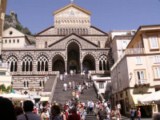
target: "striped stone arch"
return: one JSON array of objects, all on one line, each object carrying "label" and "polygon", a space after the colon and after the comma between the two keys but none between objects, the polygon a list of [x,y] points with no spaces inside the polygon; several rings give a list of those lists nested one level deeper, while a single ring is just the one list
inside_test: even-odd
[{"label": "striped stone arch", "polygon": [[58,55],[62,57],[64,60],[65,62],[66,57],[63,53],[59,52],[55,52],[51,57],[52,59],[56,56]]},{"label": "striped stone arch", "polygon": [[97,58],[95,54],[91,52],[87,52],[83,55],[82,60],[83,61],[85,56],[89,55],[93,56],[93,57],[96,61],[96,57]]},{"label": "striped stone arch", "polygon": [[37,57],[36,61],[37,59],[37,71],[48,71],[49,63],[49,56],[45,56],[47,55],[43,53],[40,53]]},{"label": "striped stone arch", "polygon": [[61,75],[62,74],[65,72],[65,57],[62,53],[58,52],[57,52],[53,55],[52,60],[52,71],[59,71]]},{"label": "striped stone arch", "polygon": [[77,43],[81,51],[82,47],[82,45],[76,40],[75,39],[71,39],[71,40],[67,42],[65,49],[67,49],[70,43],[74,42]]},{"label": "striped stone arch", "polygon": [[82,70],[86,72],[84,73],[88,73],[89,70],[96,70],[96,58],[95,54],[91,53],[87,53],[83,56],[82,63]]},{"label": "striped stone arch", "polygon": [[32,71],[33,69],[33,60],[34,58],[32,54],[31,53],[28,53],[24,54],[21,58],[22,64],[21,68],[22,66],[21,70],[22,68],[22,72]]},{"label": "striped stone arch", "polygon": [[100,52],[97,57],[98,58],[103,55],[107,56],[108,58],[108,53],[104,52]]},{"label": "striped stone arch", "polygon": [[32,53],[28,52],[26,53],[25,53],[21,56],[20,60],[22,60],[24,57],[29,56],[33,59],[34,59],[34,55]]},{"label": "striped stone arch", "polygon": [[14,56],[18,59],[16,60],[20,59],[20,56],[18,54],[14,53],[10,53],[6,56],[8,57],[6,59],[7,61],[10,56]]},{"label": "striped stone arch", "polygon": [[43,52],[39,53],[36,57],[36,61],[40,56],[44,56],[47,57],[47,58],[49,62],[50,57],[47,53]]},{"label": "striped stone arch", "polygon": [[16,72],[18,67],[18,59],[15,55],[12,55],[8,56],[7,60],[6,60],[8,65],[11,72]]},{"label": "striped stone arch", "polygon": [[99,66],[99,70],[109,70],[110,69],[108,57],[106,54],[102,54],[98,56]]}]

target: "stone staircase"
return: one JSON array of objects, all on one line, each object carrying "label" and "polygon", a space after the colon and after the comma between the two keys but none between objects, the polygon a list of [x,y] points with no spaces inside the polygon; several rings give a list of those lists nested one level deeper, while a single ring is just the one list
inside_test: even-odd
[{"label": "stone staircase", "polygon": [[49,77],[45,84],[44,88],[44,92],[51,92],[54,80],[55,80],[56,76],[49,76]]},{"label": "stone staircase", "polygon": [[[87,76],[84,76],[77,74],[72,76],[71,75],[67,75],[63,78],[65,79],[63,80],[58,79],[57,83],[53,97],[53,101],[57,101],[58,103],[62,103],[62,104],[71,99],[72,97],[72,93],[73,89],[69,89],[66,91],[63,90],[63,84],[66,83],[68,84],[70,82],[75,81],[75,83],[80,84],[84,83],[82,82],[84,81],[92,83],[91,82],[88,78],[87,80]],[[86,103],[88,99],[89,100],[95,101],[99,100],[97,99],[97,95],[94,89],[93,85],[87,89],[84,90],[83,94],[80,94],[80,101],[81,101]]]}]

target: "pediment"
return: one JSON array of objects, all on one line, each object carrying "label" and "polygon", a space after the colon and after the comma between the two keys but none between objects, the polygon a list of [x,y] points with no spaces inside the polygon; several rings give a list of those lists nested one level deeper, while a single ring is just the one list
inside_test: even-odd
[{"label": "pediment", "polygon": [[76,17],[80,18],[85,17],[89,17],[89,15],[82,11],[74,7],[69,7],[71,8],[68,8],[62,11],[55,15],[55,17],[60,17],[58,18],[63,17],[68,18],[69,17],[75,18],[74,17],[78,18]]},{"label": "pediment", "polygon": [[25,34],[12,27],[10,27],[4,31],[3,32],[3,37],[14,37],[12,36],[16,37],[14,36],[18,37],[22,37],[26,35]]},{"label": "pediment", "polygon": [[49,45],[49,48],[54,49],[66,49],[67,45],[72,41],[74,41],[78,43],[81,47],[81,49],[95,49],[99,46],[90,41],[82,37],[75,34],[71,34],[57,41],[56,42]]},{"label": "pediment", "polygon": [[48,28],[36,34],[38,35],[36,36],[41,35],[52,35],[54,31],[54,26],[52,26]]},{"label": "pediment", "polygon": [[54,15],[59,16],[68,16],[66,17],[71,16],[75,16],[73,15],[78,16],[82,16],[83,15],[90,16],[91,13],[88,11],[74,4],[70,4],[54,12]]}]

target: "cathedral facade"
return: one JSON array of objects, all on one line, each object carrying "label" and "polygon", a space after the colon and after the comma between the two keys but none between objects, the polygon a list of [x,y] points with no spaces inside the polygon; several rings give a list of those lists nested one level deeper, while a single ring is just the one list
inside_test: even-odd
[{"label": "cathedral facade", "polygon": [[[39,89],[39,82],[44,81],[47,75],[48,76],[56,75],[57,71],[61,74],[68,73],[72,70],[76,72],[76,73],[80,73],[84,72],[88,73],[89,71],[93,73],[103,73],[109,70],[112,64],[112,59],[109,53],[110,49],[108,43],[109,38],[109,34],[91,25],[91,13],[88,11],[72,3],[58,10],[53,13],[54,17],[54,22],[52,26],[40,32],[34,36],[29,36],[24,34],[13,28],[9,28],[4,31],[3,43],[2,54],[3,62],[9,63],[7,64],[13,77],[13,85],[18,89],[23,89],[26,83],[31,85],[27,87],[31,87],[35,89]],[[32,43],[33,39],[35,42],[35,44]]]}]

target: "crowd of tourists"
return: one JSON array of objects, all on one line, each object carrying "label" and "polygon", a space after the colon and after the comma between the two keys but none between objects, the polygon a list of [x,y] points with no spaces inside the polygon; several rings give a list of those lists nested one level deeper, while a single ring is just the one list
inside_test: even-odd
[{"label": "crowd of tourists", "polygon": [[[87,101],[87,103],[82,102],[75,100],[72,99],[68,101],[63,105],[56,102],[54,102],[51,104],[50,104],[47,102],[42,103],[42,108],[40,105],[39,109],[34,109],[34,105],[35,106],[32,101],[28,100],[27,100],[23,102],[23,106],[14,106],[14,105],[11,100],[10,100],[7,98],[0,97],[0,119],[3,120],[86,120],[86,116],[87,114],[91,114],[97,116],[97,120],[120,120],[121,118],[121,116],[118,108],[116,107],[111,110],[107,103],[108,102],[100,102],[102,101],[95,102],[91,101]],[[153,120],[160,120],[160,114],[156,114],[153,116]],[[131,113],[135,113],[135,112],[132,108]],[[138,113],[140,110],[140,108],[138,108]],[[135,118],[133,117],[131,117],[132,120]],[[140,119],[140,118],[141,117],[137,118]]]},{"label": "crowd of tourists", "polygon": [[85,103],[75,99],[72,99],[68,101],[64,104],[63,105],[56,102],[54,102],[51,104],[47,102],[42,102],[44,103],[40,104],[38,108],[36,108],[32,101],[28,100],[24,101],[22,105],[23,106],[14,106],[12,102],[8,99],[6,98],[0,97],[0,113],[2,118],[8,120],[86,120],[86,115],[89,114],[95,115],[100,120],[104,120],[104,118],[110,118],[110,110],[107,104],[100,101],[96,102],[89,100]]}]

